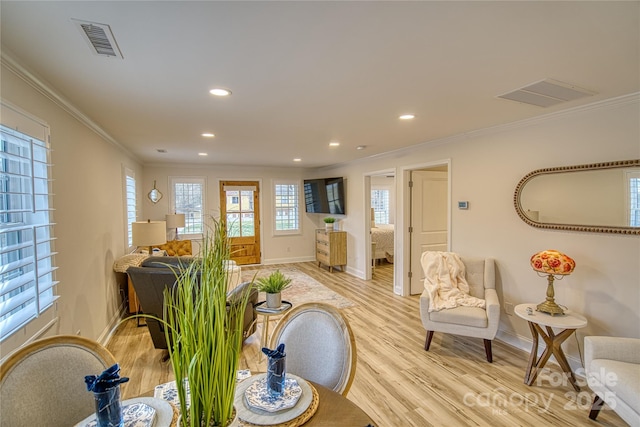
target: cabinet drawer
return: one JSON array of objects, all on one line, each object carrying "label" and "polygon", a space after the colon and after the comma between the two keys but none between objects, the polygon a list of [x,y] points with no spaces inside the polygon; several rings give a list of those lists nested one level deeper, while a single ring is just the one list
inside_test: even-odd
[{"label": "cabinet drawer", "polygon": [[329,234],[325,232],[319,231],[318,231],[316,235],[316,238],[317,242],[321,242],[328,243],[329,241]]},{"label": "cabinet drawer", "polygon": [[329,264],[330,262],[329,254],[324,252],[318,251],[316,253],[316,258],[318,262],[321,262],[325,264]]}]

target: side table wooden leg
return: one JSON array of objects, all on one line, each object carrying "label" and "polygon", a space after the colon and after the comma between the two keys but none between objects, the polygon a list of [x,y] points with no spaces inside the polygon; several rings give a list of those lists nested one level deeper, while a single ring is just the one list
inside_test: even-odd
[{"label": "side table wooden leg", "polygon": [[574,333],[575,329],[566,329],[556,336],[553,343],[553,353],[558,363],[565,373],[568,379],[572,385],[575,391],[580,391],[580,387],[578,386],[577,381],[573,372],[567,360],[561,345],[569,336]]},{"label": "side table wooden leg", "polygon": [[529,327],[532,335],[533,342],[531,351],[526,372],[525,374],[524,383],[531,386],[532,380],[530,381],[531,376],[533,368],[537,361],[538,339],[539,335],[532,322],[528,322]]}]

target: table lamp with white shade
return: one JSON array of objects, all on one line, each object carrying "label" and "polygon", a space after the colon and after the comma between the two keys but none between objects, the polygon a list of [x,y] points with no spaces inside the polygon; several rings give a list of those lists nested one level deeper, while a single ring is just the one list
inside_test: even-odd
[{"label": "table lamp with white shade", "polygon": [[175,235],[174,240],[178,240],[178,229],[185,226],[185,213],[178,214],[180,213],[175,213],[173,214],[166,214],[166,225],[168,229],[175,229]]},{"label": "table lamp with white shade", "polygon": [[134,222],[132,224],[132,242],[134,246],[143,247],[147,247],[149,255],[153,255],[152,246],[162,245],[166,243],[166,221],[156,221],[146,220],[148,221]]}]

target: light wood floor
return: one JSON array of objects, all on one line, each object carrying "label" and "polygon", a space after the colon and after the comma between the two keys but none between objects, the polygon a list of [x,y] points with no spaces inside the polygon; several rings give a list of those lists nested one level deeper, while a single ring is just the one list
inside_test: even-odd
[{"label": "light wood floor", "polygon": [[[425,333],[420,321],[418,296],[405,298],[392,294],[392,265],[377,266],[372,281],[364,281],[342,272],[331,273],[311,262],[294,265],[328,287],[353,301],[357,305],[343,310],[356,337],[358,359],[356,375],[348,397],[370,415],[377,427],[432,426],[626,426],[612,410],[603,410],[596,421],[589,420],[587,416],[593,396],[586,386],[577,394],[570,385],[555,385],[546,380],[534,387],[522,383],[529,354],[494,339],[493,348],[494,363],[486,362],[482,340],[435,333],[429,353],[423,350]],[[136,320],[129,320],[120,327],[107,345],[121,365],[123,375],[131,378],[122,388],[123,398],[130,398],[151,391],[155,385],[174,379],[169,364],[161,361],[162,351],[154,349],[146,327],[136,327]],[[264,363],[258,363],[260,329],[245,342],[240,367],[264,372]],[[550,365],[553,372],[561,372],[555,365]]]}]

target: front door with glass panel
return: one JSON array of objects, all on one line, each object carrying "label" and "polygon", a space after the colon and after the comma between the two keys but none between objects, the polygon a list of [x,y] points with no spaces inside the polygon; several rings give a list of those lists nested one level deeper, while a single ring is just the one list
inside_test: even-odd
[{"label": "front door with glass panel", "polygon": [[225,219],[227,235],[230,241],[231,259],[240,265],[251,264],[257,264],[261,263],[260,250],[259,197],[259,181],[220,181],[221,207],[221,217]]}]

